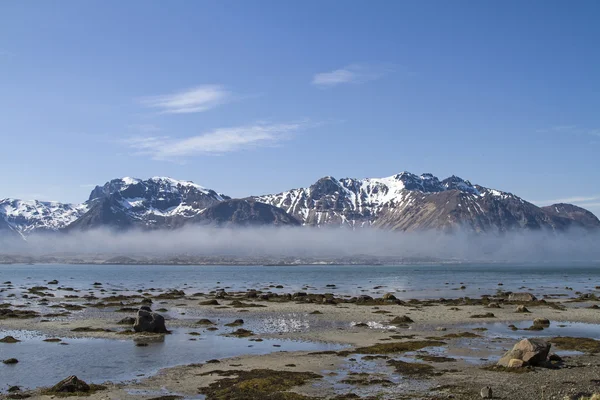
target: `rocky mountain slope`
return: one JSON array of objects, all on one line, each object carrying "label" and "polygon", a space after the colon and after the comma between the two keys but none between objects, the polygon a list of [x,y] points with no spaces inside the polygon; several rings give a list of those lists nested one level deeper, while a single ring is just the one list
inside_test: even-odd
[{"label": "rocky mountain slope", "polygon": [[417,175],[404,172],[390,177],[362,179],[323,177],[308,188],[294,189],[277,194],[258,196],[245,199],[234,199],[193,183],[164,177],[156,177],[145,180],[130,178],[115,179],[94,188],[86,202],[78,205],[8,199],[0,200],[0,233],[25,236],[35,232],[69,231],[102,228],[124,230],[132,228],[141,229],[174,229],[190,224],[225,226],[285,225],[336,226],[353,228],[374,227],[391,230],[411,231],[432,229],[449,231],[459,227],[476,232],[505,232],[525,229],[563,231],[571,228],[600,229],[600,221],[589,211],[572,205],[560,204],[540,208],[512,194],[473,184],[456,176],[441,180],[430,174]]},{"label": "rocky mountain slope", "polygon": [[352,179],[348,178],[338,180],[332,177],[322,178],[308,188],[294,189],[274,195],[255,196],[256,200],[280,207],[300,220],[303,224],[316,226],[333,225],[356,227],[372,226],[394,230],[408,231],[430,229],[452,230],[459,227],[478,232],[503,232],[522,229],[545,229],[562,231],[572,227],[600,229],[600,220],[587,214],[584,221],[581,213],[549,212],[547,208],[542,209],[512,194],[472,184],[468,181],[455,176],[442,180],[430,174],[417,175],[404,172],[387,178]]}]

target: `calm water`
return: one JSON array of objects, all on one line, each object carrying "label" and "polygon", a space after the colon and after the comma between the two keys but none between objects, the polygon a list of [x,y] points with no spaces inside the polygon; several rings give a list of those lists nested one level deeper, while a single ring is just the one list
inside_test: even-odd
[{"label": "calm water", "polygon": [[[283,285],[284,289],[268,288],[276,292],[291,292],[301,290],[312,292],[331,292],[342,295],[357,295],[361,294],[380,295],[387,292],[395,292],[398,298],[478,297],[484,294],[491,294],[500,288],[508,291],[531,290],[538,294],[566,294],[573,295],[573,291],[590,291],[600,284],[600,264],[513,265],[488,264],[484,265],[449,265],[355,266],[172,266],[146,265],[0,265],[0,282],[11,281],[16,288],[41,284],[53,279],[60,280],[59,286],[72,287],[76,289],[91,289],[94,282],[101,282],[104,289],[129,291],[153,288],[179,288],[190,294],[196,292],[207,292],[219,287],[241,290],[266,288],[270,285]],[[0,293],[0,300],[9,293]],[[457,290],[464,285],[467,289]],[[336,288],[325,287],[334,284]]]},{"label": "calm water", "polygon": [[[219,359],[247,354],[251,355],[271,353],[277,351],[310,351],[339,350],[342,346],[330,344],[285,340],[267,339],[261,342],[221,336],[219,332],[211,332],[200,329],[175,329],[171,335],[166,335],[162,341],[149,342],[148,346],[140,347],[131,339],[125,340],[86,338],[64,338],[63,342],[69,345],[42,341],[48,337],[37,332],[27,331],[0,330],[0,336],[11,335],[22,341],[14,344],[0,343],[0,359],[17,358],[20,363],[13,365],[0,365],[0,392],[7,389],[7,385],[18,385],[27,388],[52,385],[70,375],[75,375],[89,383],[99,383],[107,381],[125,381],[152,375],[162,368],[185,364],[202,363],[212,359]],[[201,331],[201,336],[193,336],[186,334],[193,331]]]}]

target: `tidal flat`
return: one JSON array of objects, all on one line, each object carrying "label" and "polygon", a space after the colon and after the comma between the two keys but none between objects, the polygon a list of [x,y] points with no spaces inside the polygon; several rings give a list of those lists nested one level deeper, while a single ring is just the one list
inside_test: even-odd
[{"label": "tidal flat", "polygon": [[[599,265],[545,266],[528,265],[460,266],[444,265],[376,266],[212,267],[174,266],[0,265],[0,362],[0,398],[16,398],[155,399],[468,399],[481,398],[482,388],[490,387],[494,398],[516,399],[587,398],[600,391],[600,282]],[[508,369],[495,365],[518,341],[542,338],[551,345],[548,362]],[[166,333],[135,332],[134,323],[142,306],[165,318]],[[56,383],[75,375],[78,381],[68,380],[69,390],[57,390]]]}]

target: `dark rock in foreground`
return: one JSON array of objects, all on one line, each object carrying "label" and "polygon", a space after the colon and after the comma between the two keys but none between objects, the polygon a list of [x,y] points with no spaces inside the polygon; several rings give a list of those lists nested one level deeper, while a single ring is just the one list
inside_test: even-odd
[{"label": "dark rock in foreground", "polygon": [[164,333],[168,333],[165,324],[165,320],[163,316],[157,313],[149,311],[142,309],[140,309],[137,314],[137,316],[133,325],[134,332]]}]

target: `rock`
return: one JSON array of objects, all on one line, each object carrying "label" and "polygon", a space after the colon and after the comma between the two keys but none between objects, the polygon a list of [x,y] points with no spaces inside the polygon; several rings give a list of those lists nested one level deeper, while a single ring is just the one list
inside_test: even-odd
[{"label": "rock", "polygon": [[504,356],[498,361],[497,365],[506,367],[510,367],[511,362],[515,365],[519,363],[511,361],[515,359],[523,361],[523,365],[536,365],[546,362],[551,345],[542,339],[524,339],[514,345],[513,349],[504,354]]},{"label": "rock", "polygon": [[48,282],[47,283],[47,284],[52,285],[57,285],[59,283],[58,280],[53,280]]},{"label": "rock", "polygon": [[21,390],[20,386],[11,386],[8,388],[8,392],[11,393],[17,392],[21,391]]},{"label": "rock", "polygon": [[395,300],[397,299],[394,294],[390,293],[387,293],[382,296],[383,301],[384,300]]},{"label": "rock", "polygon": [[132,325],[135,323],[136,319],[132,317],[126,317],[117,322],[118,325]]},{"label": "rock", "polygon": [[496,309],[501,308],[499,304],[497,303],[490,303],[485,307],[488,308],[494,308]]},{"label": "rock", "polygon": [[2,362],[5,364],[17,364],[19,361],[15,358],[10,358],[5,360]]},{"label": "rock", "polygon": [[448,329],[444,327],[436,327],[435,330],[438,331],[445,331]]},{"label": "rock", "polygon": [[389,322],[391,324],[400,324],[413,323],[414,321],[409,317],[405,315],[401,317],[396,317]]},{"label": "rock", "polygon": [[549,361],[561,362],[563,361],[561,357],[558,355],[553,353],[552,355],[551,353],[548,359],[549,359]]},{"label": "rock", "polygon": [[515,312],[520,313],[529,313],[530,311],[523,305],[518,305],[515,311]]},{"label": "rock", "polygon": [[0,339],[0,343],[16,343],[21,341],[17,339],[12,336],[5,336],[4,338]]},{"label": "rock", "polygon": [[507,367],[510,368],[520,368],[524,366],[525,365],[524,361],[523,361],[519,359],[511,359],[508,364]]},{"label": "rock", "polygon": [[292,298],[305,297],[307,296],[307,293],[305,292],[297,292],[292,295]]},{"label": "rock", "polygon": [[65,393],[86,392],[90,392],[90,386],[85,382],[79,379],[75,376],[69,376],[69,377],[61,381],[52,387],[49,391],[51,393]]},{"label": "rock", "polygon": [[226,298],[227,294],[224,290],[220,290],[222,291],[218,291],[215,296],[216,299],[222,299]]},{"label": "rock", "polygon": [[535,320],[534,318],[533,325],[536,326],[544,327],[548,327],[550,326],[550,322],[548,319],[544,318],[536,318]]},{"label": "rock", "polygon": [[140,309],[141,310],[149,312],[152,312],[151,308],[148,306],[141,306]]},{"label": "rock", "polygon": [[133,325],[134,332],[168,333],[165,324],[165,320],[163,316],[157,313],[147,311],[147,310],[140,309]]},{"label": "rock", "polygon": [[537,299],[533,294],[525,292],[521,292],[519,293],[513,293],[509,294],[508,300],[510,301],[514,301],[529,302],[536,301]]},{"label": "rock", "polygon": [[481,397],[485,399],[490,399],[494,396],[492,396],[492,391],[491,387],[487,386],[483,388],[482,388],[480,392]]},{"label": "rock", "polygon": [[357,299],[357,303],[364,303],[370,301],[374,300],[373,299],[371,296],[365,295],[360,295]]}]

